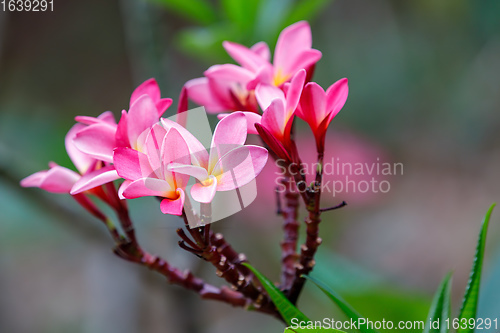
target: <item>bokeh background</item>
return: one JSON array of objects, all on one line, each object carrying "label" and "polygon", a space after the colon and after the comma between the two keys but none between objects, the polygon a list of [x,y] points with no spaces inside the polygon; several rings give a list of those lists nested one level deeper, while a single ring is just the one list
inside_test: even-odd
[{"label": "bokeh background", "polygon": [[[198,296],[166,283],[159,275],[116,258],[111,251],[112,242],[101,225],[90,217],[70,198],[19,187],[19,179],[46,167],[49,160],[71,167],[64,150],[64,136],[78,114],[95,116],[108,109],[117,114],[127,106],[131,91],[145,79],[156,76],[164,96],[176,99],[185,81],[200,76],[210,64],[230,62],[220,43],[228,39],[249,45],[264,39],[273,47],[281,28],[304,18],[311,22],[314,47],[324,52],[322,60],[317,64],[315,80],[325,88],[341,77],[349,77],[350,99],[329,130],[330,153],[371,161],[379,157],[404,164],[404,174],[390,177],[391,191],[386,194],[347,195],[324,199],[330,204],[348,198],[349,206],[324,215],[321,232],[324,242],[319,251],[315,276],[327,282],[370,319],[424,320],[433,293],[446,271],[454,271],[453,297],[455,314],[467,281],[481,220],[489,204],[500,199],[500,35],[500,1],[418,0],[307,0],[246,0],[158,0],[151,2],[140,0],[55,1],[53,13],[0,13],[0,332],[148,333],[165,332],[282,332],[282,325],[271,318],[214,302],[199,302]],[[272,183],[262,181],[259,190],[261,198],[245,211],[212,226],[249,257],[253,264],[275,281],[279,279],[280,219],[274,215]],[[130,202],[140,240],[147,249],[218,284],[213,270],[198,259],[177,249],[175,229],[182,224],[178,219],[162,215],[155,200],[146,198]],[[500,312],[500,214],[495,211],[489,235],[479,317],[497,317]],[[307,286],[298,305],[312,318],[337,317],[338,312],[323,294],[311,286]],[[310,138],[307,126],[298,125],[305,152]]]}]

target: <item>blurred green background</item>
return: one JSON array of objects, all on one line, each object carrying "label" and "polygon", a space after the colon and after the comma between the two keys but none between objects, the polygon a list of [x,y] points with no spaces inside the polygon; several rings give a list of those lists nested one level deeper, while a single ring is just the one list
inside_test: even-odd
[{"label": "blurred green background", "polygon": [[[362,147],[372,147],[391,160],[404,163],[404,174],[391,178],[391,192],[351,201],[346,208],[325,214],[321,232],[324,242],[319,251],[315,276],[327,282],[370,319],[425,320],[432,294],[447,271],[454,270],[454,314],[466,284],[482,217],[490,203],[500,199],[500,35],[500,2],[495,0],[472,1],[458,0],[357,0],[259,1],[157,0],[150,2],[140,0],[55,2],[53,13],[0,13],[0,332],[150,333],[157,332],[282,332],[282,325],[270,318],[213,302],[200,302],[196,296],[169,284],[156,274],[118,259],[109,251],[112,243],[99,223],[91,219],[71,198],[18,187],[19,179],[46,167],[49,160],[71,167],[64,150],[64,136],[78,114],[95,116],[108,109],[117,114],[127,107],[131,91],[148,77],[157,77],[163,96],[176,99],[184,82],[200,75],[212,64],[230,61],[220,43],[227,39],[250,45],[263,39],[273,48],[280,30],[299,19],[311,20],[314,47],[324,53],[316,68],[315,80],[325,88],[341,77],[349,77],[350,93],[348,102],[331,127],[330,133],[343,133],[331,143],[340,148],[353,137]],[[279,280],[280,219],[274,216],[274,205],[257,202],[247,210],[213,225],[239,250],[246,253],[254,265],[274,280]],[[177,218],[161,215],[156,200],[145,198],[130,202],[141,242],[152,252],[160,254],[179,266],[191,269],[213,283],[218,283],[212,268],[177,248],[175,230],[181,223]],[[500,239],[499,212],[494,212],[489,237],[479,317],[495,317],[500,313]],[[339,315],[323,294],[311,286],[307,286],[298,305],[314,320]],[[273,186],[261,186],[260,193],[271,193]],[[306,126],[300,126],[299,134],[310,135]]]}]

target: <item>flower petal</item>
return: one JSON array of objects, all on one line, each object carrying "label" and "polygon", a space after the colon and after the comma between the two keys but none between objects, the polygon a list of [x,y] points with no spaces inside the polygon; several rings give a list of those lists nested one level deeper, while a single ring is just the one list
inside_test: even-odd
[{"label": "flower petal", "polygon": [[120,177],[112,164],[84,175],[72,186],[70,194],[74,195],[91,189],[113,181],[119,179]]},{"label": "flower petal", "polygon": [[198,166],[182,164],[178,163],[171,163],[167,166],[167,170],[173,172],[186,175],[192,176],[198,180],[200,181],[204,181],[209,177],[208,173],[206,169]]},{"label": "flower petal", "polygon": [[152,126],[159,121],[159,118],[156,106],[151,98],[147,95],[141,95],[132,105],[128,113],[127,118],[127,134],[130,142],[131,148],[137,149],[137,141],[139,137],[143,132],[148,130]]},{"label": "flower petal", "polygon": [[314,82],[309,82],[304,88],[300,102],[300,109],[296,114],[308,123],[313,131],[316,129],[326,116],[326,94],[324,90],[318,84]]},{"label": "flower petal", "polygon": [[145,152],[149,160],[149,164],[159,178],[163,178],[162,161],[162,154],[161,150],[162,144],[167,132],[160,124],[155,124],[151,129],[148,134],[145,144]]},{"label": "flower petal", "polygon": [[284,146],[280,141],[271,134],[271,132],[260,124],[256,123],[255,126],[259,134],[262,139],[277,156],[282,159],[289,161],[291,161],[291,158]]},{"label": "flower petal", "polygon": [[296,109],[300,99],[304,85],[306,76],[306,72],[303,68],[294,75],[287,90],[286,95],[286,108],[288,113],[293,113]]},{"label": "flower petal", "polygon": [[20,185],[23,187],[40,187],[40,186],[48,171],[49,170],[43,170],[38,172],[37,172],[27,177],[26,177],[20,181]]},{"label": "flower petal", "polygon": [[81,116],[76,116],[75,119],[76,121],[86,125],[90,125],[103,122],[111,124],[116,124],[116,121],[112,112],[110,111],[105,111],[100,115],[96,118],[97,117]]},{"label": "flower petal", "polygon": [[[255,127],[255,124],[258,123],[260,124],[262,116],[256,113],[252,112],[241,112],[245,115],[247,123],[247,134],[258,134],[258,133]],[[221,120],[229,115],[230,114],[227,113],[223,114],[218,114],[217,117]]]},{"label": "flower petal", "polygon": [[217,80],[221,80],[237,82],[244,86],[251,80],[253,79],[254,75],[252,72],[245,68],[232,64],[225,64],[221,65],[216,65],[212,66],[203,73],[208,78]]},{"label": "flower petal", "polygon": [[[177,163],[189,165],[191,162],[191,157],[189,149],[184,139],[177,129],[171,127],[168,131],[163,141],[161,150],[162,154],[162,164],[166,166],[171,163]],[[178,188],[184,188],[187,184],[189,180],[189,175],[179,174],[164,171],[165,177],[168,181],[173,181]]]},{"label": "flower petal", "polygon": [[256,71],[263,65],[268,62],[265,59],[248,48],[242,45],[235,43],[226,41],[223,42],[223,46],[228,54],[237,62],[242,66],[254,72]]},{"label": "flower petal", "polygon": [[160,90],[157,82],[154,78],[150,78],[141,84],[135,89],[131,95],[130,103],[130,107],[140,96],[145,95],[147,95],[152,99],[154,103],[156,103],[160,100],[161,96]]},{"label": "flower petal", "polygon": [[296,62],[302,55],[304,51],[311,49],[312,41],[311,30],[309,24],[305,21],[300,21],[284,29],[280,34],[276,45],[273,64],[279,73],[280,71],[282,76],[289,75],[293,75],[296,71],[302,68],[294,68]]},{"label": "flower petal", "polygon": [[333,119],[344,106],[347,99],[349,90],[348,86],[348,82],[347,77],[339,80],[333,84],[327,89],[326,94],[326,109],[330,112],[329,116],[330,122],[332,118]]},{"label": "flower petal", "polygon": [[288,75],[292,75],[295,73],[299,70],[304,69],[308,70],[322,57],[322,53],[319,51],[314,49],[310,49],[310,50],[303,51],[297,58],[295,61],[290,64],[290,68],[286,72],[291,74]]},{"label": "flower petal", "polygon": [[73,140],[74,145],[82,152],[95,158],[107,162],[112,162],[113,150],[116,145],[115,137],[116,129],[116,125],[114,126],[110,124],[102,123],[91,125],[77,132]]},{"label": "flower petal", "polygon": [[97,117],[98,119],[103,121],[107,123],[114,124],[116,124],[116,121],[114,116],[112,112],[110,111],[105,111]]},{"label": "flower petal", "polygon": [[80,131],[86,127],[85,125],[81,124],[75,124],[68,132],[65,138],[65,145],[68,155],[75,166],[80,173],[83,174],[91,167],[91,165],[95,163],[95,159],[79,150],[75,145],[73,141],[76,135],[76,133]]},{"label": "flower petal", "polygon": [[251,47],[250,50],[262,57],[262,58],[268,62],[270,61],[270,55],[271,57],[269,46],[264,42],[258,42]]},{"label": "flower petal", "polygon": [[273,85],[273,76],[274,70],[271,64],[264,64],[266,65],[260,67],[256,74],[254,79],[249,82],[248,83],[246,87],[247,90],[255,90],[258,85],[261,84],[269,85]]},{"label": "flower petal", "polygon": [[133,149],[129,148],[115,148],[113,162],[118,175],[122,178],[133,181],[141,178],[148,177],[154,177],[155,174],[153,169],[151,168],[148,157],[144,154]]},{"label": "flower petal", "polygon": [[167,181],[154,178],[141,178],[130,183],[122,193],[123,197],[128,199],[132,199],[141,197],[146,196],[152,196],[169,197],[176,198],[175,191],[170,185]]},{"label": "flower petal", "polygon": [[177,191],[178,197],[177,199],[164,199],[160,204],[160,208],[162,212],[162,213],[167,214],[175,215],[179,216],[182,215],[183,207],[185,198],[185,194],[183,190],[180,189]]},{"label": "flower petal", "polygon": [[214,131],[211,145],[208,169],[209,173],[216,164],[218,159],[223,156],[229,151],[245,143],[247,135],[247,124],[245,115],[241,112],[235,112],[224,118],[218,123]]},{"label": "flower petal", "polygon": [[214,93],[211,88],[208,78],[203,77],[190,80],[186,82],[184,87],[186,88],[188,97],[192,100],[199,105],[204,106],[208,113],[213,113],[221,112],[227,110],[226,105],[219,100]]},{"label": "flower petal", "polygon": [[188,146],[191,157],[192,164],[206,168],[207,168],[208,164],[208,160],[209,156],[207,150],[188,130],[177,123],[169,119],[162,118],[161,122],[164,128],[168,131],[172,128],[175,128],[181,135]]},{"label": "flower petal", "polygon": [[274,100],[278,99],[285,103],[286,100],[283,91],[279,88],[275,86],[269,85],[259,84],[256,89],[255,92],[258,103],[262,110],[266,110],[271,104]]},{"label": "flower petal", "polygon": [[268,158],[268,153],[266,149],[258,146],[248,145],[233,149],[220,159],[215,168],[213,174],[218,178],[217,187],[217,191],[226,191],[235,189],[244,185],[255,179],[262,170],[266,163]]},{"label": "flower petal", "polygon": [[193,185],[190,192],[193,199],[198,202],[203,203],[210,203],[213,199],[216,193],[218,186],[217,178],[211,175],[207,183],[210,185],[204,185],[200,183],[197,183]]},{"label": "flower petal", "polygon": [[271,132],[278,140],[282,141],[288,119],[286,119],[287,115],[283,101],[279,99],[274,99],[271,103],[269,107],[265,110],[261,120],[261,125]]},{"label": "flower petal", "polygon": [[129,180],[124,180],[122,184],[120,186],[118,190],[118,195],[121,200],[127,199],[123,196],[123,193],[128,186],[133,182]]},{"label": "flower petal", "polygon": [[40,171],[29,176],[20,181],[21,186],[26,187],[38,187],[49,192],[56,193],[69,193],[73,185],[80,177],[80,175],[73,171],[64,167],[56,165],[49,170]]},{"label": "flower petal", "polygon": [[181,92],[179,96],[178,106],[177,110],[177,114],[179,114],[188,110],[188,94],[187,90],[185,86],[183,86],[181,90]]},{"label": "flower petal", "polygon": [[171,98],[163,98],[165,99],[160,99],[157,103],[156,101],[156,106],[158,111],[158,115],[159,117],[162,116],[165,111],[169,108],[173,101]]},{"label": "flower petal", "polygon": [[116,135],[115,133],[116,146],[119,147],[126,147],[131,148],[130,143],[127,132],[127,112],[124,110],[122,110],[121,117],[117,126]]}]

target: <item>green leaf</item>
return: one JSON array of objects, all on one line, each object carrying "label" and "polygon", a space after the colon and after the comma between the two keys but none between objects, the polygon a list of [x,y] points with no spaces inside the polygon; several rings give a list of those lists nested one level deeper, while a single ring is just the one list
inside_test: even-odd
[{"label": "green leaf", "polygon": [[228,19],[232,22],[243,32],[250,32],[253,27],[255,23],[258,9],[259,8],[260,0],[221,0],[222,8]]},{"label": "green leaf", "polygon": [[334,329],[328,329],[324,328],[318,329],[301,329],[299,328],[293,329],[289,327],[285,329],[284,333],[344,333],[346,332]]},{"label": "green leaf", "polygon": [[441,283],[434,297],[429,313],[428,318],[434,323],[439,322],[438,328],[431,327],[430,322],[426,320],[426,325],[423,333],[448,333],[448,326],[446,320],[449,319],[451,310],[451,281],[452,273],[448,273]]},{"label": "green leaf", "polygon": [[[359,320],[364,318],[344,300],[327,286],[323,283],[310,276],[302,276],[311,281],[323,291],[339,308],[343,311],[345,315],[355,321],[359,321]],[[364,326],[365,325],[359,325],[358,328],[363,333],[376,333],[377,331]]]},{"label": "green leaf", "polygon": [[[472,318],[476,319],[477,306],[478,302],[480,284],[483,260],[484,256],[485,246],[487,231],[491,214],[496,204],[492,204],[485,216],[479,237],[475,256],[471,271],[469,280],[463,300],[459,317],[461,323],[463,318],[467,321]],[[474,328],[460,326],[456,333],[474,333]]]},{"label": "green leaf", "polygon": [[217,16],[216,12],[209,1],[203,0],[150,0],[153,2],[158,3],[173,11],[186,18],[198,23],[207,25],[213,23],[217,21]]},{"label": "green leaf", "polygon": [[259,280],[278,310],[288,326],[292,326],[292,319],[296,318],[299,322],[302,321],[306,322],[310,320],[288,300],[284,294],[268,279],[262,274],[253,267],[247,263],[243,263],[244,266],[250,269]]},{"label": "green leaf", "polygon": [[310,21],[330,3],[333,1],[331,0],[309,0],[307,1],[298,1],[291,11],[287,17],[285,22],[285,26],[289,25],[302,20],[306,20]]}]

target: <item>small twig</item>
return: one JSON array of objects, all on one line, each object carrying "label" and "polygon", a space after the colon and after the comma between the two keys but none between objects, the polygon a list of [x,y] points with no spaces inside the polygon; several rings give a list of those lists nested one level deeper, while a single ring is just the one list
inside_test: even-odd
[{"label": "small twig", "polygon": [[330,207],[321,209],[318,211],[323,212],[334,210],[341,208],[348,205],[347,204],[345,201],[342,201],[341,203],[335,206]]},{"label": "small twig", "polygon": [[189,238],[185,233],[183,229],[179,228],[176,231],[179,236],[180,236],[182,240],[189,244],[193,249],[201,250],[198,245]]},{"label": "small twig", "polygon": [[198,249],[187,246],[184,241],[179,241],[178,244],[181,248],[187,251],[197,255],[203,252],[203,251]]}]

